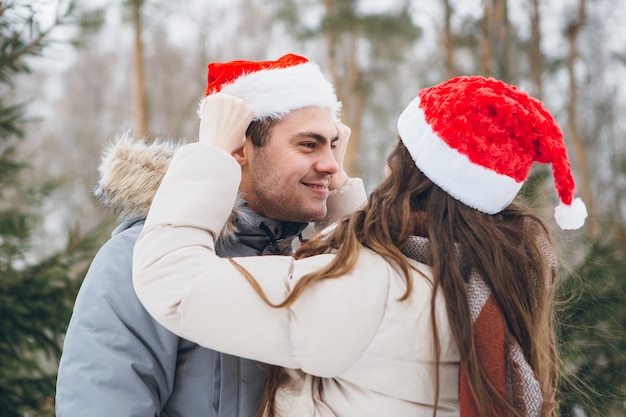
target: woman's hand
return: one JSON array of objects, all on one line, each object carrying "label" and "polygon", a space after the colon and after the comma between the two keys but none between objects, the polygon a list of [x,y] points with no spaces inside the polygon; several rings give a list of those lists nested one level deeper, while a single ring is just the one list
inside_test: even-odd
[{"label": "woman's hand", "polygon": [[219,92],[206,97],[201,117],[199,132],[199,142],[204,143],[218,147],[230,153],[242,147],[245,140],[245,133],[254,115],[254,110],[242,100],[236,97],[223,93]]},{"label": "woman's hand", "polygon": [[333,151],[333,154],[339,166],[339,171],[333,176],[329,185],[329,189],[332,190],[341,188],[346,182],[348,178],[343,166],[343,161],[352,130],[346,125],[337,120],[336,124],[339,138]]}]

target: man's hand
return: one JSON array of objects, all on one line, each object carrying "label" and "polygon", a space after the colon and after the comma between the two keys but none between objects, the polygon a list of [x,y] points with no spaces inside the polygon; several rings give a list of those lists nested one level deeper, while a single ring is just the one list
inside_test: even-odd
[{"label": "man's hand", "polygon": [[343,162],[347,146],[351,133],[351,129],[347,126],[339,121],[337,121],[336,124],[339,138],[333,151],[333,154],[339,166],[339,171],[333,176],[329,185],[329,189],[332,190],[341,188],[347,181],[348,177],[343,167]]},{"label": "man's hand", "polygon": [[221,148],[230,153],[242,147],[245,140],[245,133],[254,115],[254,110],[242,100],[236,97],[220,92],[206,97],[202,113],[199,131],[199,142],[209,144]]}]

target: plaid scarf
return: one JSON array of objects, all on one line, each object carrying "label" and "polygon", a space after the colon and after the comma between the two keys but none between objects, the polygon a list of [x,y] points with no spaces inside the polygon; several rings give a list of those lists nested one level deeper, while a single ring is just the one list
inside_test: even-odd
[{"label": "plaid scarf", "polygon": [[[471,316],[473,335],[480,364],[501,395],[510,400],[526,417],[540,417],[544,411],[543,397],[541,387],[525,357],[520,346],[508,330],[499,304],[484,281],[476,271],[462,271],[470,275],[466,285]],[[479,415],[477,406],[471,392],[464,367],[461,362],[459,380],[460,417],[474,417]],[[413,236],[403,250],[405,255],[425,264],[429,264],[428,238]],[[509,414],[505,408],[494,404],[491,417],[507,417]]]}]

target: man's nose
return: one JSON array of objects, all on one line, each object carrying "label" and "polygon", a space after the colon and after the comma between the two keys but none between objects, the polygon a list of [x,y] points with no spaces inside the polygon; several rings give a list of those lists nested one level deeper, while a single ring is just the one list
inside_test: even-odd
[{"label": "man's nose", "polygon": [[332,175],[336,174],[339,170],[339,164],[335,158],[331,148],[329,147],[325,147],[319,158],[317,162],[316,167],[319,172],[324,172]]}]

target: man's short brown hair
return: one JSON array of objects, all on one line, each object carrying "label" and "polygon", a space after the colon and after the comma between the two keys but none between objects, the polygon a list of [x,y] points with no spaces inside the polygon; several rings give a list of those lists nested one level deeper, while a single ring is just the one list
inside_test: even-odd
[{"label": "man's short brown hair", "polygon": [[271,135],[272,130],[274,126],[278,121],[278,119],[268,119],[261,121],[252,121],[246,131],[246,137],[250,139],[255,147],[264,147],[267,143]]}]

